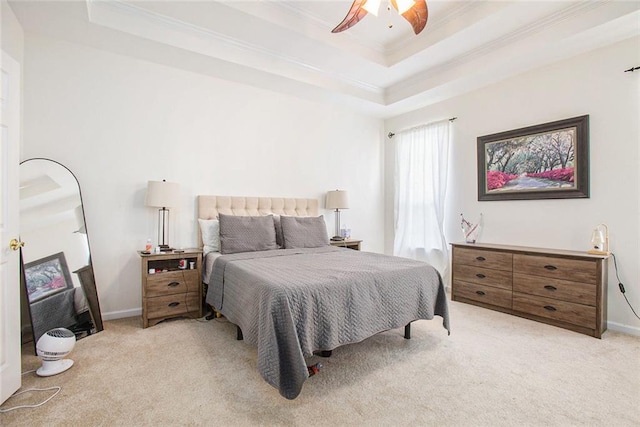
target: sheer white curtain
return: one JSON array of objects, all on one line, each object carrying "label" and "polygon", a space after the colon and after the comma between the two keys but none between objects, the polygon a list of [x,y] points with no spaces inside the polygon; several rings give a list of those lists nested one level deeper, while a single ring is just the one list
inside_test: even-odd
[{"label": "sheer white curtain", "polygon": [[395,226],[394,255],[426,261],[433,265],[446,280],[448,268],[448,250],[444,234],[444,205],[445,199],[451,124],[449,119],[421,126],[397,133],[394,137],[395,151]]}]

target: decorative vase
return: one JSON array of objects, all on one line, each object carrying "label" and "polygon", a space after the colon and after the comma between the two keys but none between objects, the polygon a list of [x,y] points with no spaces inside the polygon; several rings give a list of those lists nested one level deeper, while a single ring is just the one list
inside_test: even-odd
[{"label": "decorative vase", "polygon": [[461,212],[461,227],[466,243],[475,243],[477,240],[481,230],[482,214],[480,214],[478,221],[474,224],[470,222],[465,219],[463,214]]}]

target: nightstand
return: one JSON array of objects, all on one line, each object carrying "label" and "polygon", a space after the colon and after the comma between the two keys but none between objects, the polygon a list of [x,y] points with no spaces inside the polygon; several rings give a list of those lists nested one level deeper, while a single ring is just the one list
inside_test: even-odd
[{"label": "nightstand", "polygon": [[[202,317],[202,288],[201,283],[202,251],[195,249],[187,249],[182,252],[172,252],[145,254],[138,252],[141,257],[142,271],[142,309],[143,328],[154,325],[166,319],[180,316],[191,317]],[[180,268],[181,260],[184,260],[184,269]]]},{"label": "nightstand", "polygon": [[361,250],[361,244],[362,240],[350,239],[344,239],[346,240],[338,241],[330,241],[330,244],[333,246],[343,247],[356,250]]}]

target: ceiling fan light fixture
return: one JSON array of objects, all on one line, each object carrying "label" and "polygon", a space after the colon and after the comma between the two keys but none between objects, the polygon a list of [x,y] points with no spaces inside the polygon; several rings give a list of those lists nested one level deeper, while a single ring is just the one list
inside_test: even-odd
[{"label": "ceiling fan light fixture", "polygon": [[[390,0],[391,6],[398,11],[403,18],[410,23],[416,35],[420,33],[426,25],[428,18],[428,12],[426,0]],[[370,12],[377,16],[381,0],[353,0],[351,7],[345,18],[330,32],[337,33],[347,30],[355,25]],[[389,28],[393,27],[390,23]]]},{"label": "ceiling fan light fixture", "polygon": [[411,9],[414,6],[415,2],[414,0],[396,0],[397,7],[398,13],[402,15],[404,13]]},{"label": "ceiling fan light fixture", "polygon": [[378,16],[379,8],[380,8],[381,0],[366,0],[364,4],[361,7],[369,13],[374,14],[372,15]]}]

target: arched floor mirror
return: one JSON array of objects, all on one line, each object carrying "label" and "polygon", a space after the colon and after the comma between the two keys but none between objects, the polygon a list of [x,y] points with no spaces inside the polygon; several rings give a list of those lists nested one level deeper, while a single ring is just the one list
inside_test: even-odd
[{"label": "arched floor mirror", "polygon": [[65,166],[53,160],[33,157],[20,163],[20,240],[25,243],[21,251],[23,292],[22,297],[22,344],[32,341],[36,344],[41,335],[53,328],[61,327],[71,330],[78,340],[102,330],[103,326],[93,270],[80,186],[74,174]]}]

